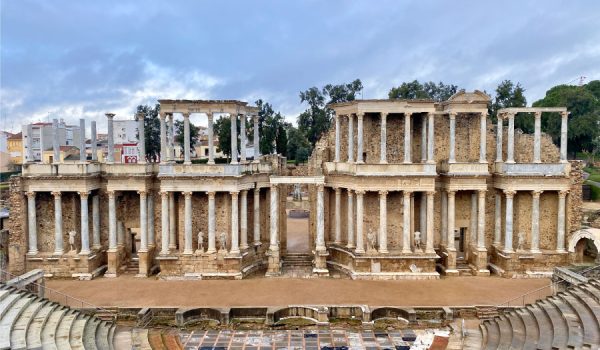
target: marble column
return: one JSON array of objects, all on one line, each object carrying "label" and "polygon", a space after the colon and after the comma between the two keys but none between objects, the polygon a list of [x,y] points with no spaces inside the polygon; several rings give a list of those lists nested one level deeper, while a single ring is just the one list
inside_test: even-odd
[{"label": "marble column", "polygon": [[246,114],[241,114],[240,117],[240,159],[242,163],[246,163]]},{"label": "marble column", "polygon": [[147,205],[147,209],[148,217],[147,228],[148,234],[149,248],[153,248],[156,246],[155,239],[155,235],[154,224],[155,220],[154,215],[154,197],[152,192],[148,192]]},{"label": "marble column", "polygon": [[405,112],[404,115],[405,116],[404,121],[405,119],[404,128],[404,163],[412,163],[411,146],[412,146],[411,139],[411,115],[413,115],[409,112]]},{"label": "marble column", "polygon": [[456,191],[447,191],[447,199],[448,205],[447,203],[448,208],[447,217],[448,217],[447,222],[447,249],[450,251],[455,251],[455,199]]},{"label": "marble column", "polygon": [[92,196],[92,235],[93,239],[92,240],[92,248],[98,251],[101,247],[100,232],[100,224],[99,201],[99,194],[97,194]]},{"label": "marble column", "polygon": [[558,192],[558,208],[557,231],[557,246],[556,251],[560,253],[565,252],[565,230],[566,198],[568,191],[564,190]]},{"label": "marble column", "polygon": [[273,252],[279,251],[278,232],[279,219],[278,199],[278,189],[276,184],[272,184],[270,188],[270,241],[269,250]]},{"label": "marble column", "polygon": [[494,238],[494,242],[493,244],[498,247],[501,243],[501,239],[502,221],[501,217],[502,207],[502,194],[496,190],[495,195],[495,225]]},{"label": "marble column", "polygon": [[142,113],[137,113],[136,118],[138,122],[138,151],[139,155],[138,159],[138,163],[142,164],[146,164],[146,158],[145,135],[145,115]]},{"label": "marble column", "polygon": [[539,221],[540,217],[539,207],[540,203],[540,196],[543,191],[539,190],[535,190],[531,192],[532,196],[532,201],[531,236],[531,244],[530,249],[531,253],[540,253],[539,244],[539,231],[540,225]]},{"label": "marble column", "polygon": [[105,115],[107,118],[107,134],[108,150],[107,159],[106,163],[110,164],[114,163],[114,130],[113,121],[115,114],[113,113],[106,113]]},{"label": "marble column", "polygon": [[169,254],[169,203],[169,192],[161,192],[161,249],[160,254],[165,255]]},{"label": "marble column", "polygon": [[169,249],[174,251],[177,247],[176,226],[176,220],[175,197],[175,192],[169,192],[168,214],[169,224]]},{"label": "marble column", "polygon": [[238,117],[236,113],[232,113],[230,114],[231,138],[231,163],[229,164],[238,164],[237,137],[238,139],[237,130],[237,123]]},{"label": "marble column", "polygon": [[215,200],[216,192],[212,191],[207,192],[208,198],[208,244],[207,253],[216,253],[216,219],[215,204]]},{"label": "marble column", "polygon": [[116,207],[116,199],[115,195],[116,195],[114,191],[108,191],[108,212],[109,234],[109,247],[108,252],[117,252],[117,230]]},{"label": "marble column", "polygon": [[425,163],[427,159],[427,136],[428,138],[427,131],[427,114],[425,114],[421,119],[422,123],[421,128],[421,163]]},{"label": "marble column", "polygon": [[261,245],[260,218],[260,188],[256,187],[254,190],[253,211],[253,226],[254,224],[253,233],[253,239],[254,245]]},{"label": "marble column", "polygon": [[505,190],[504,193],[506,197],[505,222],[505,233],[504,252],[509,253],[513,253],[513,199],[517,191],[509,190]]},{"label": "marble column", "polygon": [[89,235],[89,211],[88,204],[89,192],[79,192],[80,197],[81,215],[81,244],[80,255],[85,255],[90,254]]},{"label": "marble column", "polygon": [[249,248],[248,241],[248,228],[247,215],[248,211],[247,206],[247,198],[248,190],[241,190],[240,217],[240,247],[243,251]]},{"label": "marble column", "polygon": [[341,204],[341,190],[338,186],[334,188],[335,194],[335,199],[334,218],[335,236],[334,243],[337,244],[341,244],[341,214],[340,210]]},{"label": "marble column", "polygon": [[147,206],[148,208],[147,201],[147,191],[138,191],[140,199],[140,213],[139,217],[140,223],[140,248],[137,252],[148,252],[148,236],[147,227],[148,219]]},{"label": "marble column", "polygon": [[561,120],[561,127],[560,150],[560,163],[564,163],[568,162],[567,157],[567,146],[568,140],[567,136],[568,128],[568,118],[569,112],[562,112],[561,115],[562,119]]},{"label": "marble column", "polygon": [[80,142],[79,146],[80,156],[80,162],[87,162],[86,145],[85,120],[84,118],[80,118]]},{"label": "marble column", "polygon": [[184,198],[184,249],[183,254],[191,255],[194,251],[193,246],[192,221],[193,210],[192,207],[192,198],[193,192],[183,192]]},{"label": "marble column", "polygon": [[419,218],[419,230],[421,234],[422,239],[424,239],[426,231],[427,231],[427,219],[426,214],[427,206],[427,202],[426,192],[420,192]]},{"label": "marble column", "polygon": [[96,121],[91,121],[91,159],[92,161],[96,161],[98,160],[97,153],[97,134]]},{"label": "marble column", "polygon": [[62,208],[62,202],[61,198],[62,194],[61,192],[51,192],[54,197],[55,231],[55,244],[54,255],[61,255],[64,253],[63,240],[63,231]]},{"label": "marble column", "polygon": [[161,144],[160,153],[160,162],[162,163],[166,163],[167,161],[167,153],[168,155],[167,148],[167,137],[166,118],[166,114],[162,113],[159,114],[160,120],[160,140]]},{"label": "marble column", "polygon": [[26,160],[25,162],[29,163],[35,161],[34,157],[33,148],[33,128],[32,124],[28,124],[27,127],[27,135],[26,145],[27,147]]},{"label": "marble column", "polygon": [[168,144],[168,160],[172,162],[173,161],[174,161],[174,131],[174,113],[173,115],[172,113],[168,115],[169,119],[168,120],[169,135]]},{"label": "marble column", "polygon": [[541,163],[541,112],[535,112],[534,117],[534,141],[533,158],[533,162],[536,163]]},{"label": "marble column", "polygon": [[364,245],[363,231],[364,225],[364,200],[363,200],[365,192],[364,190],[357,190],[356,193],[356,247],[355,252],[360,254],[365,252]]},{"label": "marble column", "polygon": [[324,217],[325,216],[324,209],[324,185],[317,185],[317,213],[316,217],[317,221],[316,226],[316,249],[318,252],[322,252],[326,250],[324,232],[325,228]]},{"label": "marble column", "polygon": [[261,155],[260,150],[260,140],[259,129],[260,131],[259,124],[259,116],[257,115],[253,115],[253,136],[254,142],[253,140],[254,148],[254,162],[258,163]]},{"label": "marble column", "polygon": [[503,160],[503,156],[502,152],[503,146],[503,115],[499,113],[497,115],[496,132],[497,130],[496,141],[496,162],[502,162]]},{"label": "marble column", "polygon": [[53,119],[53,127],[52,125],[53,133],[53,162],[51,163],[57,164],[61,163],[60,154],[59,131],[58,126],[58,119]]},{"label": "marble column", "polygon": [[478,249],[482,250],[486,250],[485,241],[485,219],[486,215],[485,202],[486,191],[481,189],[478,193],[478,216],[477,245]]},{"label": "marble column", "polygon": [[507,159],[506,163],[515,163],[514,156],[514,124],[515,114],[510,112],[507,116],[508,120],[508,130],[507,151]]},{"label": "marble column", "polygon": [[357,163],[359,164],[363,164],[364,162],[363,152],[364,154],[363,139],[364,135],[363,134],[363,126],[364,114],[362,113],[358,113],[357,116]]},{"label": "marble column", "polygon": [[354,130],[353,121],[354,119],[353,114],[349,114],[348,117],[348,163],[353,163],[354,161],[354,135],[353,137]]},{"label": "marble column", "polygon": [[335,149],[334,162],[340,162],[340,142],[341,144],[340,135],[340,116],[336,114],[335,113],[334,119],[335,117]]},{"label": "marble column", "polygon": [[408,191],[403,191],[403,222],[402,253],[407,254],[412,252],[411,247],[410,229],[411,225],[411,211],[410,207],[411,207],[410,201],[412,192]]},{"label": "marble column", "polygon": [[427,218],[426,241],[426,253],[435,253],[434,246],[434,201],[435,191],[429,191],[426,193],[427,201],[427,212],[426,214]]},{"label": "marble column", "polygon": [[428,117],[428,126],[427,147],[427,163],[435,163],[434,154],[434,141],[435,137],[434,130],[434,114],[429,112]]},{"label": "marble column", "polygon": [[471,210],[470,215],[469,238],[469,245],[475,245],[477,240],[478,222],[477,224],[478,214],[478,203],[477,194],[475,190],[471,195]]},{"label": "marble column", "polygon": [[450,136],[449,163],[455,163],[456,161],[456,148],[455,144],[456,144],[455,140],[456,134],[456,113],[451,113],[449,114]]},{"label": "marble column", "polygon": [[379,191],[380,226],[379,229],[379,253],[388,253],[387,244],[387,197],[388,191]]},{"label": "marble column", "polygon": [[352,190],[348,189],[347,192],[347,221],[347,249],[351,249],[355,248],[354,231],[354,221],[355,219],[353,211],[353,194]]},{"label": "marble column", "polygon": [[213,121],[213,114],[214,113],[211,112],[207,113],[208,119],[208,145],[209,155],[208,164],[214,164],[214,145],[213,136],[214,132]]},{"label": "marble column", "polygon": [[487,113],[481,113],[480,118],[480,151],[479,162],[482,163],[487,163]]},{"label": "marble column", "polygon": [[448,200],[447,193],[446,191],[442,191],[440,192],[441,198],[441,231],[440,236],[441,244],[445,246],[447,244],[448,220]]},{"label": "marble column", "polygon": [[117,221],[117,246],[122,248],[125,244],[125,227],[123,221]]},{"label": "marble column", "polygon": [[382,164],[386,164],[387,162],[386,150],[387,150],[386,138],[387,132],[386,128],[387,120],[387,113],[382,112],[381,115],[381,135],[380,140],[381,138],[380,145],[380,163]]},{"label": "marble column", "polygon": [[232,255],[236,255],[240,253],[239,242],[239,192],[237,191],[230,192],[231,198],[231,247],[230,252]]},{"label": "marble column", "polygon": [[190,139],[190,113],[183,113],[184,123],[184,164],[188,165],[191,164],[191,160]]}]

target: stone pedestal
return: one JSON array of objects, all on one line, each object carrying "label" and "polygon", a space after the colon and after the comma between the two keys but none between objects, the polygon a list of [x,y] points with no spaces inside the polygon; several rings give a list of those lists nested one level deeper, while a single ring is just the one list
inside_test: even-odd
[{"label": "stone pedestal", "polygon": [[457,254],[455,249],[453,248],[447,248],[445,249],[446,257],[446,264],[444,272],[446,276],[458,276],[459,272],[456,267],[456,256]]},{"label": "stone pedestal", "polygon": [[119,275],[120,263],[120,255],[118,249],[113,249],[115,250],[111,250],[107,251],[107,261],[108,267],[107,271],[104,276],[104,277],[111,278],[117,277]]},{"label": "stone pedestal", "polygon": [[154,248],[150,248],[147,252],[138,252],[139,266],[139,271],[136,277],[148,277],[151,268],[153,264]]},{"label": "stone pedestal", "polygon": [[313,251],[315,259],[314,261],[313,274],[314,274],[320,277],[325,277],[329,276],[329,271],[327,267],[327,258],[330,254],[326,251],[320,251],[316,250],[314,251]]},{"label": "stone pedestal", "polygon": [[280,255],[278,250],[269,250],[267,253],[268,258],[268,262],[267,271],[265,275],[265,277],[275,277],[281,275],[281,270]]}]

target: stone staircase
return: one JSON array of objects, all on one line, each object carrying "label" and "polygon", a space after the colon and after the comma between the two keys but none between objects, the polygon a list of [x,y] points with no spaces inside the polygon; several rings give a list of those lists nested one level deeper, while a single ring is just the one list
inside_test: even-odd
[{"label": "stone staircase", "polygon": [[592,279],[590,282],[577,285],[555,295],[525,306],[516,308],[508,312],[485,321],[479,326],[482,340],[480,344],[482,349],[600,349],[600,282]]},{"label": "stone staircase", "polygon": [[309,253],[289,253],[284,256],[282,263],[282,275],[289,277],[309,277],[312,275],[313,263],[313,255]]},{"label": "stone staircase", "polygon": [[137,350],[160,350],[183,349],[180,339],[179,334],[177,330],[146,329],[140,328],[134,328],[131,332],[131,348]]},{"label": "stone staircase", "polygon": [[116,325],[110,321],[104,321],[94,316],[87,315],[77,310],[71,309],[28,292],[0,284],[0,349],[77,349],[112,350]]},{"label": "stone staircase", "polygon": [[128,261],[126,265],[123,266],[123,273],[128,274],[135,275],[139,273],[139,258],[135,257],[133,257]]}]

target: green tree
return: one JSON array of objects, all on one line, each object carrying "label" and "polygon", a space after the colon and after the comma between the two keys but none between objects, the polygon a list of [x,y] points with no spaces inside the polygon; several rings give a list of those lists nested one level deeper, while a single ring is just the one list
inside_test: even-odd
[{"label": "green tree", "polygon": [[158,162],[160,155],[160,121],[159,116],[160,108],[160,104],[157,104],[153,107],[148,105],[138,105],[136,112],[144,115],[144,128],[146,156],[148,162]]},{"label": "green tree", "polygon": [[[174,122],[175,136],[175,140],[180,146],[183,151],[184,147],[184,122],[180,120],[175,120]],[[192,155],[195,155],[195,150],[194,145],[198,142],[199,134],[199,128],[190,122],[190,148]]]},{"label": "green tree", "polygon": [[458,87],[455,85],[447,85],[442,82],[437,84],[431,81],[422,84],[417,80],[410,82],[403,82],[400,86],[391,88],[387,96],[391,99],[431,99],[437,102],[445,101],[458,91]]},{"label": "green tree", "polygon": [[255,102],[255,103],[259,110],[258,114],[259,118],[259,127],[260,139],[259,143],[261,154],[270,154],[276,151],[282,155],[286,152],[279,152],[287,143],[280,144],[284,141],[283,136],[277,137],[280,133],[280,128],[284,122],[284,117],[279,112],[275,112],[270,104],[260,99]]},{"label": "green tree", "polygon": [[[497,113],[499,109],[514,107],[525,107],[527,104],[524,94],[525,90],[518,82],[516,85],[510,80],[505,80],[500,83],[496,89],[496,94],[489,107],[489,114],[494,122],[497,118]],[[515,127],[519,128],[525,132],[531,133],[533,130],[533,122],[530,116],[518,114],[515,118]]]},{"label": "green tree", "polygon": [[288,139],[287,146],[287,154],[288,158],[295,160],[296,164],[303,162],[307,160],[310,154],[311,145],[309,141],[304,134],[299,129],[294,127],[290,125],[287,130],[287,135]]},{"label": "green tree", "polygon": [[[229,116],[220,116],[213,124],[214,133],[218,138],[218,150],[224,154],[225,154],[227,158],[231,158],[231,120]],[[238,123],[238,136],[239,134],[239,121]],[[240,146],[238,141],[238,152]]]}]

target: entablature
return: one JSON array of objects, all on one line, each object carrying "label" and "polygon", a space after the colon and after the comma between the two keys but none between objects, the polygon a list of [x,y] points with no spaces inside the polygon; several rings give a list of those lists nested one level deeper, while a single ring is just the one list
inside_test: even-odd
[{"label": "entablature", "polygon": [[570,178],[558,177],[510,177],[494,176],[493,187],[497,189],[504,190],[527,191],[541,190],[542,191],[561,191],[570,190]]},{"label": "entablature", "polygon": [[418,192],[435,191],[435,178],[400,178],[396,177],[392,178],[361,178],[359,179],[353,176],[345,175],[337,175],[335,176],[327,176],[325,181],[326,187],[338,187],[353,190],[376,191],[407,191]]}]

